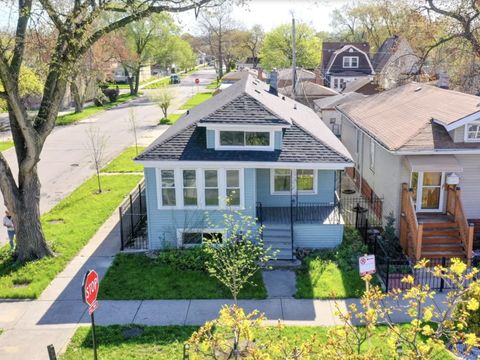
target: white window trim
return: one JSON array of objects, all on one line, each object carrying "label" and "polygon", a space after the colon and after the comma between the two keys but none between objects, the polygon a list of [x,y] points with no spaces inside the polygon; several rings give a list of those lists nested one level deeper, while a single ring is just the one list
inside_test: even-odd
[{"label": "white window trim", "polygon": [[[355,68],[359,68],[359,56],[344,56],[342,60],[342,61],[343,68],[350,68],[348,69]],[[352,61],[355,57],[357,61],[357,66],[353,66],[351,65]],[[347,65],[346,66],[346,62],[347,58],[349,60]]]},{"label": "white window trim", "polygon": [[301,168],[299,169],[291,169],[292,176],[291,183],[291,191],[275,191],[274,184],[275,184],[274,179],[275,178],[274,174],[276,169],[270,169],[270,195],[284,195],[297,194],[297,170],[313,170],[313,191],[298,191],[298,195],[318,195],[318,169],[307,169]]},{"label": "white window trim", "polygon": [[[179,210],[186,209],[184,210],[201,209],[209,210],[213,209],[218,210],[224,209],[241,210],[245,209],[245,190],[244,169],[236,167],[214,168],[205,167],[207,168],[178,167],[176,168],[168,167],[163,168],[156,168],[157,209],[161,210],[174,209]],[[161,185],[161,170],[174,170],[176,205],[177,206],[163,206],[162,202]],[[205,189],[204,182],[205,170],[217,170],[219,195],[219,206],[205,206]],[[196,170],[197,206],[187,205],[189,206],[184,206],[183,191],[183,170]],[[231,205],[227,206],[226,201],[226,170],[239,170],[240,205]]]},{"label": "white window trim", "polygon": [[191,248],[201,246],[203,243],[203,235],[202,238],[202,244],[193,244],[183,245],[183,233],[203,233],[216,233],[222,233],[222,236],[225,237],[226,233],[225,229],[221,228],[208,228],[204,229],[200,228],[195,228],[189,229],[191,228],[184,229],[186,228],[179,228],[181,229],[177,229],[177,247]]},{"label": "white window trim", "polygon": [[464,140],[465,142],[474,143],[480,142],[480,138],[476,139],[469,139],[468,136],[468,126],[471,125],[475,125],[480,126],[480,121],[472,121],[472,122],[465,124],[464,129]]},{"label": "white window trim", "polygon": [[[208,209],[216,209],[220,207],[222,202],[221,199],[221,177],[220,173],[221,173],[220,169],[210,168],[205,168],[200,171],[202,175],[201,183],[201,187],[203,192],[202,196],[203,202],[203,208]],[[205,186],[205,172],[207,171],[216,171],[217,173],[217,179],[218,201],[218,205],[206,205],[206,201],[205,192],[207,189]],[[207,188],[210,189],[215,189],[213,188]]]},{"label": "white window trim", "polygon": [[375,169],[376,153],[376,145],[374,140],[372,139],[370,139],[370,145],[369,164],[369,169],[374,173],[375,173]]},{"label": "white window trim", "polygon": [[[215,129],[215,150],[231,150],[252,151],[274,151],[275,141],[274,131],[263,129],[248,129],[248,130],[236,128],[229,129],[221,129],[223,130]],[[228,146],[220,144],[220,131],[231,131],[254,132],[269,132],[269,146]]]}]

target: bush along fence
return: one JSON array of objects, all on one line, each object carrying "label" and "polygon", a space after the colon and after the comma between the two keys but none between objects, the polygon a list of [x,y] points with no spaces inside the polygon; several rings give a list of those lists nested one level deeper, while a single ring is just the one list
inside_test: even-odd
[{"label": "bush along fence", "polygon": [[146,221],[147,219],[146,206],[145,185],[143,179],[138,186],[120,206],[119,208],[120,228],[121,250],[143,250],[148,248],[148,242],[146,234]]}]

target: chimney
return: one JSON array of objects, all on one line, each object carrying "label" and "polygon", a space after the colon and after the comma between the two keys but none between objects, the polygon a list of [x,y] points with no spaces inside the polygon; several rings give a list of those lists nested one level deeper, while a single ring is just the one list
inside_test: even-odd
[{"label": "chimney", "polygon": [[264,80],[263,73],[263,69],[259,67],[258,66],[257,73],[258,71],[257,77],[258,79],[263,81]]},{"label": "chimney", "polygon": [[271,94],[278,95],[278,73],[276,69],[273,69],[270,73],[270,87],[269,91]]},{"label": "chimney", "polygon": [[324,83],[320,68],[321,67],[319,67],[315,69],[315,83],[320,85],[324,85]]},{"label": "chimney", "polygon": [[440,71],[438,75],[438,79],[437,86],[440,88],[445,89],[449,89],[449,77],[447,73],[443,71]]}]

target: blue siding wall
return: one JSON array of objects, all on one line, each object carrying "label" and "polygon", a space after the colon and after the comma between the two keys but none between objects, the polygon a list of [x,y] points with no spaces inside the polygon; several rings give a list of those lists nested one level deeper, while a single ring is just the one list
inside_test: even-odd
[{"label": "blue siding wall", "polygon": [[274,135],[275,139],[274,149],[276,150],[280,150],[282,149],[283,139],[283,132],[281,131],[275,131]]},{"label": "blue siding wall", "polygon": [[342,242],[343,236],[344,226],[343,224],[333,225],[307,224],[298,224],[294,226],[294,231],[295,247],[310,248],[333,248],[337,246]]},{"label": "blue siding wall", "polygon": [[[311,195],[298,195],[299,202],[329,203],[334,201],[335,193],[335,170],[319,170],[317,178],[318,182],[318,193]],[[257,169],[257,201],[262,203],[263,206],[289,206],[290,202],[290,195],[271,195],[270,186],[270,169]]]},{"label": "blue siding wall", "polygon": [[206,144],[207,142],[207,148],[214,148],[215,146],[215,131],[213,130],[207,130],[206,133],[207,139]]},{"label": "blue siding wall", "polygon": [[[176,247],[177,243],[177,229],[199,229],[213,227],[208,223],[218,224],[218,228],[223,228],[223,215],[226,211],[218,210],[184,210],[168,209],[162,210],[158,209],[157,200],[157,196],[156,173],[154,168],[145,168],[145,174],[147,190],[147,203],[148,229],[149,245],[151,249],[158,249],[164,247]],[[255,209],[256,201],[255,194],[256,184],[255,169],[245,169],[244,173],[245,191],[244,195],[245,209],[242,213],[250,216],[255,217]]]}]

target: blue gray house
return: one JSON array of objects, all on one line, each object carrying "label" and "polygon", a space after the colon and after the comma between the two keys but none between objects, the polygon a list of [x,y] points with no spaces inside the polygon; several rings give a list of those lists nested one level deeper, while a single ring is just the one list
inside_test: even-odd
[{"label": "blue gray house", "polygon": [[351,156],[343,145],[311,109],[287,97],[277,94],[275,83],[270,86],[249,75],[207,101],[189,111],[156,140],[152,145],[136,158],[136,162],[144,165],[147,194],[148,239],[151,250],[166,247],[186,247],[200,244],[204,238],[224,233],[227,229],[222,228],[223,214],[232,209],[239,209],[245,214],[258,219],[258,223],[264,225],[264,244],[280,250],[278,259],[291,259],[295,248],[325,248],[337,246],[343,237],[343,223],[337,207],[337,191],[340,172],[354,165]]}]

